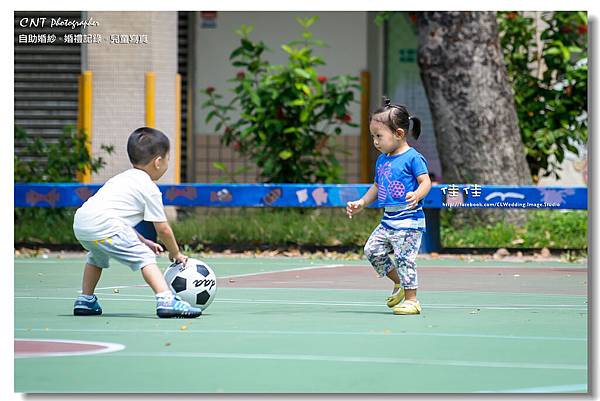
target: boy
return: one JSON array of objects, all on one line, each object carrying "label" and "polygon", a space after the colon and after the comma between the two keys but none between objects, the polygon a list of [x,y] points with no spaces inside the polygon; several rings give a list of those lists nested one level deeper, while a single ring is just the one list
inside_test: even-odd
[{"label": "boy", "polygon": [[82,293],[74,303],[74,315],[99,315],[103,312],[94,293],[103,269],[109,268],[109,259],[113,258],[122,263],[129,266],[132,271],[140,270],[144,279],[156,295],[157,307],[156,312],[159,318],[191,318],[201,316],[201,310],[178,298],[170,290],[154,258],[164,249],[160,245],[141,236],[133,227],[143,220],[152,221],[157,233],[169,252],[169,259],[182,263],[187,262],[187,257],[180,252],[172,230],[167,221],[162,202],[162,194],[155,183],[166,171],[168,167],[170,145],[168,137],[157,129],[143,127],[135,130],[129,137],[127,145],[127,152],[133,168],[117,175],[109,180],[75,212],[73,228],[75,236],[88,253],[83,276]]}]

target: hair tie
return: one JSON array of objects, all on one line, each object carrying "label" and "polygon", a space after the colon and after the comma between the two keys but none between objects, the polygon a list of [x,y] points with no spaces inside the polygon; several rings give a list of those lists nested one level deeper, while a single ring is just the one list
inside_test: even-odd
[{"label": "hair tie", "polygon": [[412,120],[413,117],[409,115],[408,119],[409,121]]}]

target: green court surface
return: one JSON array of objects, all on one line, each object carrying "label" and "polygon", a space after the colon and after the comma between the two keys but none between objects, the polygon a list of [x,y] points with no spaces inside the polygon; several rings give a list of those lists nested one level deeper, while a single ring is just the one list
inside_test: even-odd
[{"label": "green court surface", "polygon": [[[140,275],[116,263],[102,276],[97,293],[104,311],[102,316],[73,317],[71,308],[80,288],[84,258],[15,258],[15,391],[29,393],[73,392],[232,393],[411,393],[517,392],[567,393],[588,391],[588,340],[587,269],[585,265],[553,262],[520,263],[447,260],[419,260],[420,298],[424,312],[417,316],[394,316],[384,304],[392,282],[377,278],[367,261],[237,257],[205,258],[220,279],[215,302],[197,319],[173,320],[156,318],[154,297]],[[117,347],[102,353],[57,354],[50,348],[41,353],[22,353],[27,340],[56,340],[59,348],[70,341],[113,343]],[[161,258],[161,267],[169,262]]]}]

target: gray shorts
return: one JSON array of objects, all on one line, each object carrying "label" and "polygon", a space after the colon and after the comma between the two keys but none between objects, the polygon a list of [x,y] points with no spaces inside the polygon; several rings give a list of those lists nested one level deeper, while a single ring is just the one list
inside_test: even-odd
[{"label": "gray shorts", "polygon": [[111,237],[99,240],[88,241],[84,240],[78,240],[81,244],[88,252],[86,262],[101,268],[108,268],[110,258],[114,259],[128,266],[132,271],[136,271],[150,264],[156,264],[156,255],[144,244],[140,240],[133,228],[128,228]]}]

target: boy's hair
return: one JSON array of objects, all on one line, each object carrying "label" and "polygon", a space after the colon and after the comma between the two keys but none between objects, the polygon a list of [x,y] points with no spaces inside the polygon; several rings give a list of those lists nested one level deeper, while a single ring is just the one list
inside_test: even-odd
[{"label": "boy's hair", "polygon": [[[402,128],[407,133],[411,133],[415,139],[418,139],[421,129],[421,122],[419,118],[410,115],[405,105],[401,105],[391,104],[391,100],[385,96],[383,98],[384,102],[384,106],[371,113],[369,117],[369,123],[373,120],[383,123],[391,129],[395,133],[398,128]],[[412,130],[409,131],[409,127],[411,120],[413,124]]]},{"label": "boy's hair", "polygon": [[128,138],[127,147],[127,151],[130,162],[134,165],[145,165],[157,156],[165,157],[170,149],[170,143],[168,138],[162,131],[148,127],[141,127],[132,132]]}]

